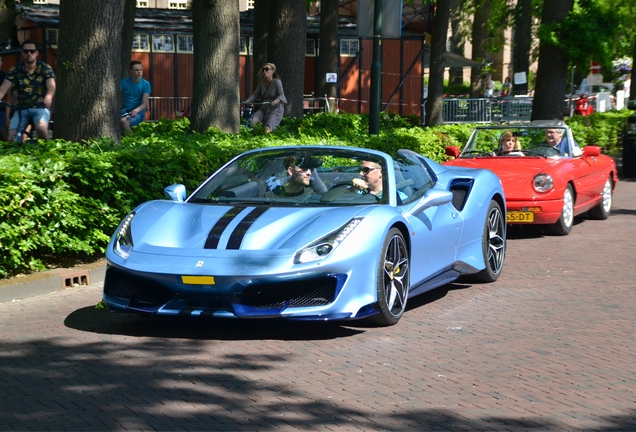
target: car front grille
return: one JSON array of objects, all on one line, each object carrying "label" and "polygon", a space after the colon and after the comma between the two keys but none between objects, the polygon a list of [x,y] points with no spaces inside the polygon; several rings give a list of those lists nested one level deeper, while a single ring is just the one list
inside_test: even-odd
[{"label": "car front grille", "polygon": [[129,302],[130,307],[140,308],[163,306],[172,301],[183,302],[184,309],[228,310],[232,310],[231,303],[238,303],[254,309],[277,309],[297,307],[323,306],[333,302],[336,294],[337,278],[329,276],[281,282],[262,283],[246,286],[241,293],[232,295],[227,293],[176,293],[159,282],[130,274],[114,267],[108,267],[104,283],[104,294],[109,297]]},{"label": "car front grille", "polygon": [[337,278],[327,276],[318,278],[297,280],[285,282],[281,282],[251,285],[246,288],[241,295],[240,300],[241,304],[255,308],[263,308],[302,307],[321,306],[329,304],[334,301],[336,290]]},{"label": "car front grille", "polygon": [[123,272],[117,268],[109,267],[106,273],[104,285],[104,294],[110,297],[125,300],[139,305],[148,306],[159,306],[167,303],[173,297],[173,293],[168,289],[159,283],[143,278],[133,276]]}]

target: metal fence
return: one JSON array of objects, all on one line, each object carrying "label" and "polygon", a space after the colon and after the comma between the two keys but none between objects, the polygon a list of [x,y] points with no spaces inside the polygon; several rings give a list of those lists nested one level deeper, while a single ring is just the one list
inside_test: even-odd
[{"label": "metal fence", "polygon": [[320,112],[330,112],[330,105],[326,97],[319,98],[321,97],[316,98],[312,97],[304,97],[303,102],[303,114],[312,114]]},{"label": "metal fence", "polygon": [[190,112],[190,108],[192,103],[192,97],[149,97],[149,104],[148,113],[145,120],[152,121],[156,121],[162,118],[173,119],[181,117],[186,113]]},{"label": "metal fence", "polygon": [[[149,97],[149,104],[148,113],[146,117],[146,121],[156,121],[162,118],[173,119],[181,117],[185,114],[187,115],[191,111],[192,97]],[[319,112],[330,112],[330,106],[327,98],[320,98],[306,97],[303,102],[303,110],[304,114],[313,114]]]},{"label": "metal fence", "polygon": [[[508,98],[444,98],[443,103],[443,122],[448,123],[481,123],[504,122],[530,122],[532,110],[532,97],[510,97]],[[147,117],[147,121],[156,121],[161,118],[174,119],[189,113],[193,98],[187,97],[150,97]],[[338,112],[340,107],[346,99],[336,98],[324,98],[305,97],[303,101],[303,114],[313,114],[319,112]],[[365,103],[368,101],[354,101]]]},{"label": "metal fence", "polygon": [[443,101],[443,121],[446,123],[481,123],[504,122],[529,122],[531,117],[532,109],[532,98],[528,97],[512,97],[508,98],[445,98]]}]

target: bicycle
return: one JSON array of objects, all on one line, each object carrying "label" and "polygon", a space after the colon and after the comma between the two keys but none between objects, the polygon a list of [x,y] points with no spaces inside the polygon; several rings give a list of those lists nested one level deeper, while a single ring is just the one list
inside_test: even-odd
[{"label": "bicycle", "polygon": [[0,107],[8,107],[18,114],[18,126],[16,130],[16,133],[12,141],[16,143],[22,143],[27,142],[32,144],[36,142],[36,134],[34,125],[31,121],[26,124],[23,124],[22,110],[16,106],[5,102],[0,102]]},{"label": "bicycle", "polygon": [[[266,101],[262,102],[254,102],[248,103],[240,102],[240,111],[241,125],[247,128],[251,128],[252,126],[250,122],[252,116],[262,105],[268,105],[272,102]],[[258,105],[258,109],[256,108]]]}]

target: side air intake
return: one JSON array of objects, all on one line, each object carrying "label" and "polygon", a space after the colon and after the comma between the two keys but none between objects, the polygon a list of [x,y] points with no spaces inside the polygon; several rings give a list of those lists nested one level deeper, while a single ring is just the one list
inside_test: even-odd
[{"label": "side air intake", "polygon": [[453,198],[452,203],[455,208],[459,211],[463,210],[471,190],[474,184],[474,179],[455,179],[451,184],[450,189],[453,194]]}]

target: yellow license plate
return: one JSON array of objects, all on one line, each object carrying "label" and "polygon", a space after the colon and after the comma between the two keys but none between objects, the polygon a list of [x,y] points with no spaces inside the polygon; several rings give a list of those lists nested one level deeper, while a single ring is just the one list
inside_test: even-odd
[{"label": "yellow license plate", "polygon": [[534,212],[528,212],[512,211],[507,213],[507,222],[523,223],[526,222],[534,222]]},{"label": "yellow license plate", "polygon": [[182,282],[182,283],[186,284],[201,285],[213,285],[215,284],[215,280],[213,276],[181,276]]}]

